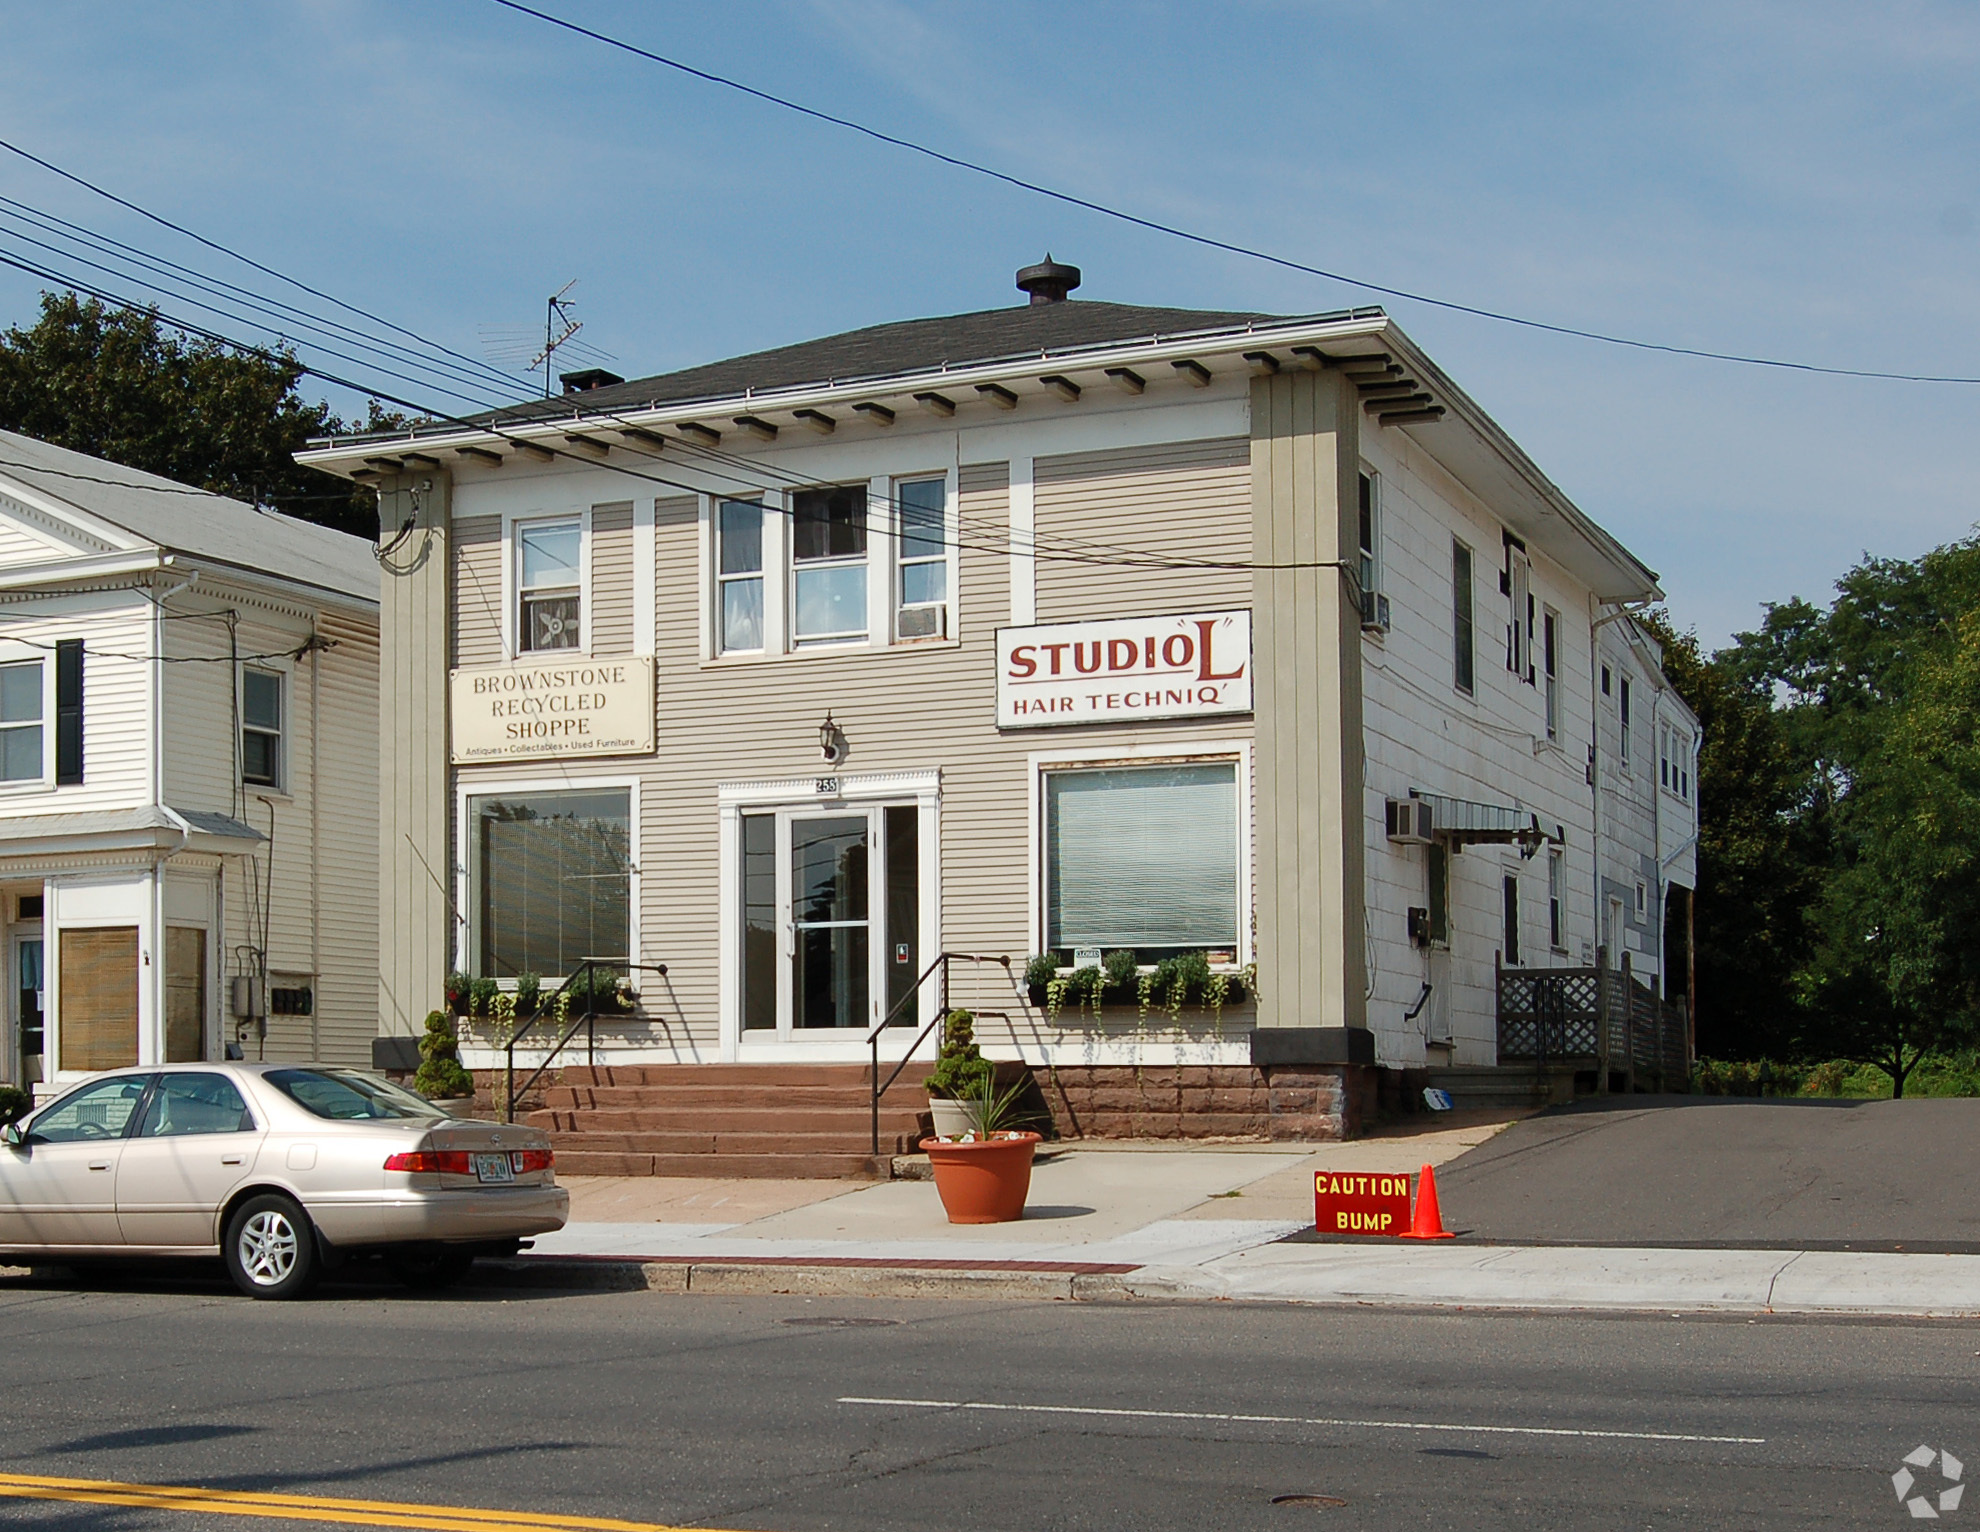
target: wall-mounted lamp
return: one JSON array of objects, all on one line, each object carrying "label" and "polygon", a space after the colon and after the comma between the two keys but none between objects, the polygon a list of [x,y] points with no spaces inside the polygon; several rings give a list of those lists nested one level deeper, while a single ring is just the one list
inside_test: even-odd
[{"label": "wall-mounted lamp", "polygon": [[818,729],[819,743],[824,760],[833,767],[839,766],[849,754],[849,743],[843,731],[834,721],[829,711]]}]

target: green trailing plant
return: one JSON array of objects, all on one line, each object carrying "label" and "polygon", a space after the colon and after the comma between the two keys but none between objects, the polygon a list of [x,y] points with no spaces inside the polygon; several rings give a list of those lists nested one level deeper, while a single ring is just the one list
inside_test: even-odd
[{"label": "green trailing plant", "polygon": [[530,1017],[535,1015],[541,1007],[541,977],[533,972],[526,972],[518,975],[514,995],[515,1014],[519,1017]]},{"label": "green trailing plant", "polygon": [[1105,954],[1103,961],[1104,987],[1125,997],[1133,993],[1138,983],[1139,967],[1137,956],[1131,949],[1118,949]]},{"label": "green trailing plant", "polygon": [[972,1012],[955,1008],[944,1017],[942,1037],[935,1065],[925,1084],[930,1097],[963,1101],[987,1083],[994,1083],[994,1065],[983,1057],[975,1040]]},{"label": "green trailing plant", "polygon": [[492,977],[476,977],[469,982],[467,1014],[471,1017],[481,1017],[491,1014],[495,997],[501,992],[498,981]]},{"label": "green trailing plant", "polygon": [[32,1110],[33,1102],[31,1092],[21,1087],[9,1084],[0,1086],[0,1126],[7,1126],[19,1121]]},{"label": "green trailing plant", "polygon": [[458,1040],[454,1020],[442,1011],[435,1010],[426,1017],[424,1034],[419,1043],[421,1063],[413,1081],[414,1088],[429,1099],[453,1098],[473,1095],[474,1089],[473,1078],[460,1062]]}]

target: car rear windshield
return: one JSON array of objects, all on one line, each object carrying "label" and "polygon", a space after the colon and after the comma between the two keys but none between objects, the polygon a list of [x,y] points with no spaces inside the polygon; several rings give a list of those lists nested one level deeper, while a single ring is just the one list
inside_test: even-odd
[{"label": "car rear windshield", "polygon": [[383,1079],[355,1072],[309,1069],[284,1069],[268,1072],[262,1078],[310,1112],[325,1119],[350,1120],[438,1118],[447,1115],[425,1099]]}]

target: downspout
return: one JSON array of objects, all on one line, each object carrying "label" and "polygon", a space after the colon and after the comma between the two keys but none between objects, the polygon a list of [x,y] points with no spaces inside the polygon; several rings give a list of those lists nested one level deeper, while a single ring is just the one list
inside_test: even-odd
[{"label": "downspout", "polygon": [[309,652],[310,670],[310,867],[309,878],[311,986],[310,1012],[311,1062],[320,1062],[322,1058],[320,1032],[321,944],[320,771],[321,764],[320,697],[320,654],[313,625]]}]

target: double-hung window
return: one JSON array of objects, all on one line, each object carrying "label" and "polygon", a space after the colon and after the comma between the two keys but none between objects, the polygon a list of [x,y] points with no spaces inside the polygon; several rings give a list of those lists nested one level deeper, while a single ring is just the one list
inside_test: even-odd
[{"label": "double-hung window", "polygon": [[248,668],[241,673],[241,774],[243,783],[278,788],[282,787],[283,679],[279,672]]},{"label": "double-hung window", "polygon": [[719,651],[725,653],[761,652],[764,648],[764,507],[759,500],[723,500],[718,503],[717,543],[718,623]]},{"label": "double-hung window", "polygon": [[1472,695],[1475,685],[1474,559],[1472,549],[1463,543],[1453,540],[1452,579],[1454,637],[1454,685],[1461,692]]},{"label": "double-hung window", "polygon": [[1566,950],[1566,941],[1564,919],[1564,857],[1560,849],[1549,850],[1547,861],[1550,947],[1557,952]]},{"label": "double-hung window", "polygon": [[1544,677],[1544,700],[1546,737],[1550,742],[1558,739],[1560,723],[1559,644],[1559,615],[1550,608],[1542,611],[1542,662]]},{"label": "double-hung window", "polygon": [[1381,587],[1379,508],[1378,484],[1375,475],[1362,471],[1359,475],[1358,500],[1358,563],[1357,570],[1360,588],[1364,594],[1379,591]]},{"label": "double-hung window", "polygon": [[1629,677],[1620,677],[1619,681],[1618,698],[1619,738],[1619,760],[1626,770],[1629,765],[1631,754],[1631,683]]},{"label": "double-hung window", "polygon": [[576,519],[524,523],[518,528],[519,650],[530,652],[581,648],[582,522]]},{"label": "double-hung window", "polygon": [[864,640],[868,631],[867,582],[868,521],[867,510],[868,486],[860,484],[796,491],[792,496],[792,639],[799,645]]},{"label": "double-hung window", "polygon": [[898,551],[899,602],[896,634],[903,639],[947,637],[948,568],[947,487],[944,477],[897,481],[894,490],[899,532]]},{"label": "double-hung window", "polygon": [[44,666],[40,660],[0,665],[0,782],[40,782],[44,776]]},{"label": "double-hung window", "polygon": [[1239,948],[1239,778],[1236,760],[1048,770],[1043,779],[1046,947],[1068,963],[1078,949],[1132,950],[1144,964],[1184,951],[1200,951],[1234,962]]}]

